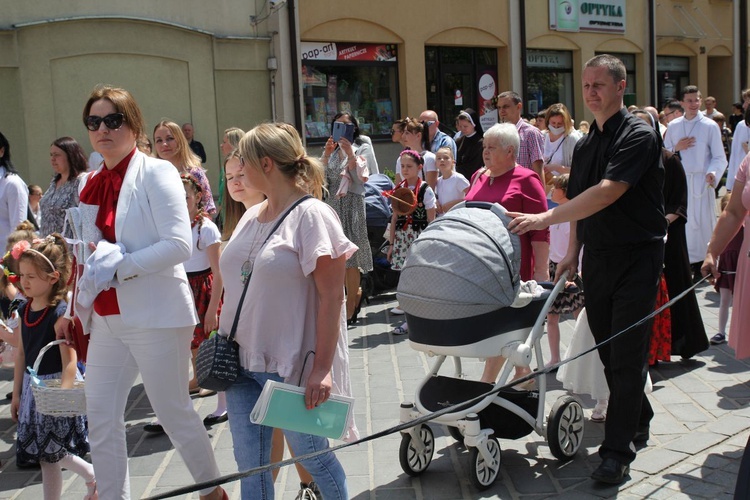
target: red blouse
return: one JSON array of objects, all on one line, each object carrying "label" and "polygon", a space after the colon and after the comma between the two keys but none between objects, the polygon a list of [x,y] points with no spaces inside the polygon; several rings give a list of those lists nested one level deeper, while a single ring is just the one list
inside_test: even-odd
[{"label": "red blouse", "polygon": [[[466,195],[466,201],[481,201],[499,203],[508,211],[528,214],[541,213],[547,211],[547,198],[540,179],[535,171],[517,166],[507,172],[496,177],[490,183],[490,177],[482,175],[482,168],[474,174],[470,188]],[[537,231],[530,231],[520,236],[521,246],[521,263],[520,276],[523,281],[533,280],[534,260],[532,241],[549,242],[549,229]]]},{"label": "red blouse", "polygon": [[[112,243],[116,243],[115,222],[117,205],[123,180],[129,164],[136,151],[136,147],[112,169],[107,168],[106,163],[101,171],[89,179],[80,195],[80,201],[87,204],[99,206],[96,224],[105,239]],[[101,316],[120,314],[115,287],[99,293],[94,302],[94,311]]]}]

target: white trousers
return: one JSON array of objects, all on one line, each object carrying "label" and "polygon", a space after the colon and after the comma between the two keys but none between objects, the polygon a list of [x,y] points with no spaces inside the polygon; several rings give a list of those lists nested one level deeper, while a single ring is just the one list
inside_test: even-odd
[{"label": "white trousers", "polygon": [[[200,418],[194,409],[188,393],[190,349],[193,327],[163,328],[144,330],[124,325],[120,315],[102,317],[95,313],[92,317],[90,342],[88,352],[85,387],[91,452],[100,500],[130,499],[130,488],[124,415],[128,395],[139,372],[146,392],[156,415],[196,482],[207,481],[219,477],[219,472],[209,438]],[[200,493],[209,494],[213,488]]]}]

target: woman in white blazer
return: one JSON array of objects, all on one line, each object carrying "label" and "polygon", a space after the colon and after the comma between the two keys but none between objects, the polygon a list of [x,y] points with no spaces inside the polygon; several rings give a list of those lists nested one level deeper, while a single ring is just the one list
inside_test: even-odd
[{"label": "woman in white blazer", "polygon": [[[191,228],[179,174],[169,162],[149,157],[137,150],[136,139],[144,130],[143,118],[136,102],[127,90],[103,86],[94,89],[84,109],[83,116],[93,148],[104,157],[104,164],[82,183],[81,203],[98,206],[96,225],[104,235],[97,245],[102,267],[97,269],[95,282],[101,283],[101,273],[112,272],[112,280],[96,296],[92,307],[88,309],[78,301],[76,311],[90,335],[87,359],[86,391],[91,451],[100,499],[130,498],[124,414],[128,394],[139,373],[156,414],[196,482],[208,481],[219,476],[213,450],[201,420],[194,410],[188,394],[190,343],[196,319],[192,297],[182,262],[189,258],[191,251]],[[201,491],[201,498],[219,499],[227,498],[223,488]],[[94,259],[88,258],[86,266],[92,265]]]}]

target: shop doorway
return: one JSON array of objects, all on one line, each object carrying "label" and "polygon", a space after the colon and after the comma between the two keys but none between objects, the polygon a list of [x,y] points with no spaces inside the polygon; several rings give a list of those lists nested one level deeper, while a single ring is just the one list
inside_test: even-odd
[{"label": "shop doorway", "polygon": [[425,52],[427,108],[436,111],[441,121],[441,129],[452,135],[455,131],[455,118],[462,109],[472,108],[478,112],[481,118],[486,108],[489,112],[488,101],[488,80],[491,80],[491,92],[493,96],[497,93],[495,88],[497,71],[497,50],[492,48],[446,47],[426,47]]},{"label": "shop doorway", "polygon": [[689,61],[689,57],[657,56],[658,101],[659,109],[662,109],[670,100],[680,100],[680,93],[682,88],[690,84]]}]

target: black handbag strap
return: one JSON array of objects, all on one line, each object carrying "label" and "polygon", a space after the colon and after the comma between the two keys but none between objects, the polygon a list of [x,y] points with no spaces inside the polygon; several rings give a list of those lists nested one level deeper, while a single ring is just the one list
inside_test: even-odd
[{"label": "black handbag strap", "polygon": [[[251,278],[253,272],[251,272],[246,281],[241,295],[233,323],[230,333],[228,337],[230,341],[234,339],[238,325],[241,310]],[[302,197],[292,204],[290,207],[277,222],[266,238],[258,251],[259,255],[265,245],[291,211],[304,201],[312,197],[309,194]]]}]

